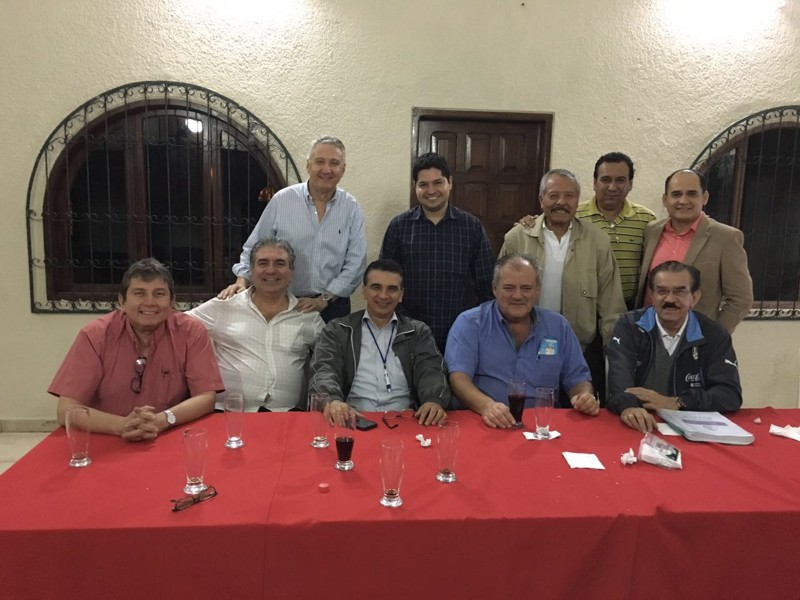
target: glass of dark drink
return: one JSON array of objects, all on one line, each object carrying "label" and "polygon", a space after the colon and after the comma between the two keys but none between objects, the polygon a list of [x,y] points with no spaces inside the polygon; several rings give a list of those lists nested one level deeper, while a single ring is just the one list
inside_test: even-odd
[{"label": "glass of dark drink", "polygon": [[522,420],[526,397],[526,384],[525,380],[519,379],[510,379],[508,386],[508,404],[511,414],[515,421],[513,428],[520,428],[524,427]]},{"label": "glass of dark drink", "polygon": [[352,413],[343,417],[340,423],[337,423],[335,430],[335,442],[337,453],[337,461],[334,467],[338,470],[347,471],[354,469],[354,464],[351,457],[354,443],[354,436],[356,420],[356,415]]}]

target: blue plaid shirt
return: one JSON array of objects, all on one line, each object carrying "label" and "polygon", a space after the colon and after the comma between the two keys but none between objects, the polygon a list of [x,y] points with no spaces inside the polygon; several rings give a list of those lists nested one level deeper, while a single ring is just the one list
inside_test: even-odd
[{"label": "blue plaid shirt", "polygon": [[478,218],[449,204],[447,213],[436,226],[426,217],[421,207],[417,206],[393,219],[387,228],[380,253],[381,258],[395,260],[404,270],[404,299],[400,309],[412,318],[425,322],[431,329],[438,347],[443,353],[450,327],[461,312],[492,298],[491,282],[494,259],[486,231]]}]

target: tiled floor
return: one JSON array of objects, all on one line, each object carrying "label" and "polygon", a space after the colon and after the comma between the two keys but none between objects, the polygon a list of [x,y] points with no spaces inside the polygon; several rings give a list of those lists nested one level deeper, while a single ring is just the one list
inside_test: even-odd
[{"label": "tiled floor", "polygon": [[25,433],[8,432],[4,433],[0,433],[0,473],[4,472],[9,467],[48,435],[48,433]]}]

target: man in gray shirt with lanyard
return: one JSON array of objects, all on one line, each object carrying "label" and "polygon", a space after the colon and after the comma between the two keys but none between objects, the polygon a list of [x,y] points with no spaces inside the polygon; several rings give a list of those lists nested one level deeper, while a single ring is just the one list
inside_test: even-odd
[{"label": "man in gray shirt with lanyard", "polygon": [[318,338],[311,365],[310,393],[329,393],[331,400],[326,414],[331,422],[345,414],[365,412],[414,410],[414,418],[424,425],[435,424],[445,420],[450,393],[444,360],[437,348],[430,329],[426,324],[394,313],[403,296],[403,275],[399,264],[389,260],[378,260],[367,266],[363,282],[363,294],[368,308],[329,322]]}]

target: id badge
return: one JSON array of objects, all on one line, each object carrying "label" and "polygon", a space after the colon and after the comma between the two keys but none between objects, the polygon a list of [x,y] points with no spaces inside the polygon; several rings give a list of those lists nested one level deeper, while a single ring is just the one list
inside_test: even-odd
[{"label": "id badge", "polygon": [[556,356],[558,353],[558,339],[545,337],[542,341],[538,352],[539,356]]}]

